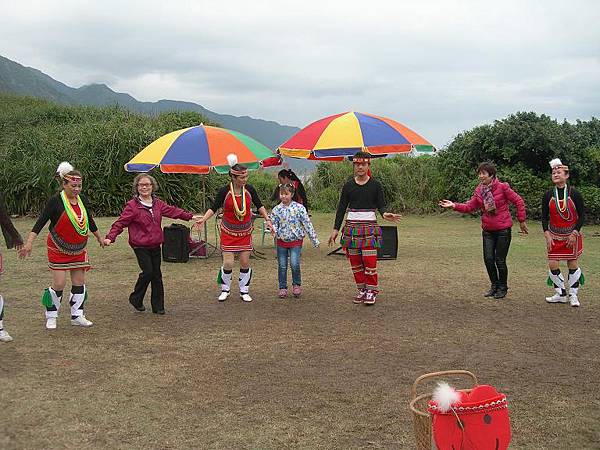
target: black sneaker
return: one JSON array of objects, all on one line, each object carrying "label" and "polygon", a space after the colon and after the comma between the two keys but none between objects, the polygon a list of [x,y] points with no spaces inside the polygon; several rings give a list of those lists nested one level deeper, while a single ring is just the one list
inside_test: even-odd
[{"label": "black sneaker", "polygon": [[494,299],[501,299],[506,297],[508,288],[498,288],[498,289],[494,295]]},{"label": "black sneaker", "polygon": [[497,291],[498,291],[498,287],[496,285],[492,285],[488,291],[484,294],[484,297],[494,297]]},{"label": "black sneaker", "polygon": [[139,305],[135,303],[130,299],[129,301],[130,303],[137,311],[142,312],[146,310],[146,309],[143,305]]}]

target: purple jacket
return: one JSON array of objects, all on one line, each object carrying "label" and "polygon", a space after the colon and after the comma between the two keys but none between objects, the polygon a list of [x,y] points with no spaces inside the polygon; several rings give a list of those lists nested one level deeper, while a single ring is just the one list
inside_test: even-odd
[{"label": "purple jacket", "polygon": [[153,196],[153,203],[152,212],[146,207],[141,204],[140,200],[136,197],[127,202],[123,211],[106,236],[111,242],[115,242],[117,236],[122,232],[125,227],[128,227],[129,239],[129,243],[131,247],[144,247],[151,248],[156,247],[163,243],[164,238],[161,224],[163,216],[175,219],[191,220],[194,215],[190,212],[186,211],[177,207],[169,205],[156,196]]},{"label": "purple jacket", "polygon": [[522,198],[514,191],[510,187],[508,183],[501,182],[495,177],[491,184],[492,191],[496,207],[496,211],[489,213],[484,210],[484,204],[481,191],[482,185],[477,186],[471,199],[465,203],[455,203],[453,210],[463,213],[471,213],[479,209],[482,210],[481,220],[482,224],[482,229],[486,231],[496,231],[512,227],[512,220],[509,208],[509,203],[513,203],[517,209],[517,218],[519,222],[524,222],[526,218],[525,204]]}]

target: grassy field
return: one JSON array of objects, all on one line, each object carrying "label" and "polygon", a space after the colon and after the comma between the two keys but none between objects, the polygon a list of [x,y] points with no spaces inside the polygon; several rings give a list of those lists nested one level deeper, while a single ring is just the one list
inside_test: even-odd
[{"label": "grassy field", "polygon": [[[193,260],[186,264],[163,264],[167,315],[135,312],[126,300],[139,271],[125,234],[112,248],[100,249],[95,242],[89,246],[93,269],[87,279],[90,295],[86,314],[95,324],[90,330],[69,326],[68,307],[63,306],[57,331],[47,332],[39,299],[50,278],[46,267],[45,232],[37,239],[31,259],[18,262],[14,252],[5,252],[7,271],[0,284],[6,303],[5,325],[15,342],[0,345],[0,449],[94,448],[155,449],[203,448],[214,449],[413,449],[412,419],[408,409],[411,384],[422,373],[451,369],[468,369],[509,396],[514,449],[600,449],[600,330],[599,277],[600,227],[586,227],[586,248],[581,263],[588,281],[580,293],[582,308],[547,304],[545,249],[539,223],[530,223],[530,236],[514,234],[509,259],[509,296],[500,302],[481,297],[488,285],[482,259],[479,220],[452,215],[431,217],[407,217],[399,227],[399,260],[379,262],[381,300],[373,307],[351,304],[354,287],[346,258],[326,255],[326,244],[319,249],[305,246],[302,269],[304,293],[300,300],[277,300],[277,269],[272,242],[264,247],[267,260],[254,260],[251,293],[256,301],[245,305],[233,294],[226,303],[218,303],[215,279],[221,259]],[[316,214],[313,219],[321,240],[326,243],[333,216]],[[32,220],[15,221],[24,236],[32,224]],[[103,234],[111,223],[110,217],[97,220]]]}]

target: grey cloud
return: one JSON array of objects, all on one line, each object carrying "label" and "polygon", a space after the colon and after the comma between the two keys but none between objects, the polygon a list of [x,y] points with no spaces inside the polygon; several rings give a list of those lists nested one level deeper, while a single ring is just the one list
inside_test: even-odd
[{"label": "grey cloud", "polygon": [[0,53],[26,65],[32,65],[60,80],[76,86],[98,81],[147,101],[167,98],[194,101],[218,112],[254,116],[300,126],[327,115],[352,109],[389,116],[412,127],[439,146],[445,144],[451,137],[466,128],[524,109],[571,119],[598,115],[600,35],[597,25],[600,14],[600,5],[593,1],[481,2],[403,2],[378,10],[376,1],[368,8],[358,8],[359,2],[307,2],[285,5],[275,2],[224,2],[207,7],[194,2],[138,2],[120,7],[114,2],[83,6],[77,2],[55,2],[55,9],[43,3],[39,16],[28,9],[26,2],[0,19],[5,38],[0,44]]}]

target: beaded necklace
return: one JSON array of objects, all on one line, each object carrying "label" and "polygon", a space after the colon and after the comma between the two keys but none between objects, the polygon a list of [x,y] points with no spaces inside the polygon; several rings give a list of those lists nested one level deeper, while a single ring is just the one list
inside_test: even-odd
[{"label": "beaded necklace", "polygon": [[81,216],[78,216],[63,189],[60,194],[63,204],[66,213],[70,220],[70,221],[77,233],[83,236],[87,236],[89,231],[89,227],[88,218],[87,212],[79,195],[77,197],[77,203],[79,207],[81,212]]},{"label": "beaded necklace", "polygon": [[570,221],[571,219],[571,212],[568,206],[568,201],[569,199],[568,188],[566,184],[564,187],[564,192],[562,202],[559,198],[558,187],[554,186],[554,192],[555,206],[557,211],[559,215],[563,220]]},{"label": "beaded necklace", "polygon": [[242,200],[242,205],[241,210],[238,206],[236,199],[233,183],[230,183],[230,192],[233,200],[234,212],[239,221],[243,221],[246,214],[247,209],[246,198],[246,193],[245,186],[242,186],[241,192]]}]

